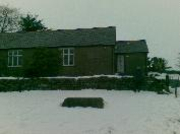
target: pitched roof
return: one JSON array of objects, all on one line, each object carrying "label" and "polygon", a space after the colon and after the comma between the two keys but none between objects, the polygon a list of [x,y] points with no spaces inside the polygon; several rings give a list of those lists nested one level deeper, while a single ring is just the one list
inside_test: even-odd
[{"label": "pitched roof", "polygon": [[21,48],[25,48],[44,47],[65,47],[84,46],[104,45],[115,45],[116,39],[116,28],[114,27],[105,27],[103,28],[97,28],[85,29],[67,30],[47,31],[31,32],[11,33],[6,33],[0,34],[0,49],[4,49]]},{"label": "pitched roof", "polygon": [[115,53],[140,53],[138,52],[143,53],[148,53],[148,48],[145,40],[139,40],[135,41],[118,41],[116,42]]}]

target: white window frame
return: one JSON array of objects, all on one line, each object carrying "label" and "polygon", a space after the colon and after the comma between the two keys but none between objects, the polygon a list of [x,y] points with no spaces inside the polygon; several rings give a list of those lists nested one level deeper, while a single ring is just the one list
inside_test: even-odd
[{"label": "white window frame", "polygon": [[[74,48],[64,48],[62,49],[63,53],[63,66],[74,66],[74,52]],[[67,65],[65,61],[65,56],[69,57],[66,59],[68,60],[67,63]],[[72,64],[70,63],[71,59],[70,59],[72,55],[73,59],[72,58],[73,63]],[[71,49],[73,53],[70,53]],[[67,53],[64,52],[67,51]]]},{"label": "white window frame", "polygon": [[[21,62],[22,60],[22,55],[23,57],[22,50],[8,50],[8,67],[22,67],[22,62],[21,63],[20,65],[20,59],[21,57]],[[14,58],[17,58],[17,60],[15,63]]]}]

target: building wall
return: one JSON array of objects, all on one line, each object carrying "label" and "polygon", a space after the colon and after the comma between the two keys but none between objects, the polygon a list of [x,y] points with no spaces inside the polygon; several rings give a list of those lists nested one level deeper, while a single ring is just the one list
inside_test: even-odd
[{"label": "building wall", "polygon": [[71,67],[63,67],[62,75],[85,75],[102,74],[113,74],[114,72],[114,59],[113,61],[114,55],[114,46],[103,46],[105,47],[99,46],[96,46],[92,47],[81,47],[75,48],[75,65]]},{"label": "building wall", "polygon": [[125,57],[125,73],[128,74],[135,74],[138,67],[139,68],[145,73],[146,73],[147,69],[147,54],[145,53],[135,53],[133,54],[126,54]]},{"label": "building wall", "polygon": [[[133,53],[129,54],[120,54],[124,56],[124,68],[125,74],[130,75],[134,75],[136,72],[137,68],[140,68],[146,75],[147,71],[147,53]],[[117,62],[115,66],[117,67]],[[116,54],[116,58],[117,60],[117,56]],[[116,69],[117,71],[117,68]]]},{"label": "building wall", "polygon": [[8,53],[7,52],[9,51],[5,50],[0,50],[0,75],[2,76],[6,75],[8,70],[7,71],[8,57]]},{"label": "building wall", "polygon": [[[114,55],[114,46],[94,46],[90,47],[76,47],[74,48],[75,64],[74,66],[60,66],[59,73],[59,75],[64,75],[73,76],[84,75],[103,74],[113,74],[114,72],[114,59],[113,61]],[[3,76],[23,76],[24,70],[24,68],[30,60],[33,54],[33,51],[36,49],[23,49],[23,66],[21,67],[9,67],[7,66],[8,62],[8,50],[0,50],[0,75]],[[50,48],[55,50],[53,51],[59,51],[62,49],[56,48]],[[60,56],[62,56],[61,53],[60,51]]]}]

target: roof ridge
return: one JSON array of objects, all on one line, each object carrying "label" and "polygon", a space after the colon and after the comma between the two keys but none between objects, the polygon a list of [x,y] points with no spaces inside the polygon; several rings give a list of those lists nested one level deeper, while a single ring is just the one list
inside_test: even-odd
[{"label": "roof ridge", "polygon": [[116,26],[109,26],[105,27],[97,27],[87,28],[83,28],[69,29],[58,29],[54,31],[72,31],[83,30],[87,30],[100,29],[105,29],[112,28],[116,28]]}]

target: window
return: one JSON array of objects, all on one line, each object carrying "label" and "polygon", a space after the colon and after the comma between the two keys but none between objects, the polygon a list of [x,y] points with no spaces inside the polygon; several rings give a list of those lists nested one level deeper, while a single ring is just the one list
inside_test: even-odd
[{"label": "window", "polygon": [[63,66],[73,66],[74,64],[74,49],[72,48],[64,48],[63,51]]},{"label": "window", "polygon": [[8,53],[8,67],[21,67],[22,65],[22,50],[9,50]]}]

